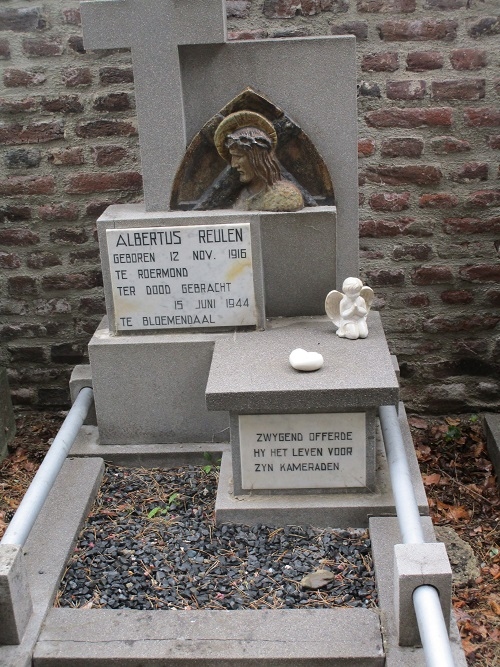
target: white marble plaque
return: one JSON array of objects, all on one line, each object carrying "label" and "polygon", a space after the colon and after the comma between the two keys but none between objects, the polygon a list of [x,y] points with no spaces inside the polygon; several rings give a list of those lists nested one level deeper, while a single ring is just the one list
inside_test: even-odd
[{"label": "white marble plaque", "polygon": [[106,230],[116,327],[118,331],[182,328],[228,327],[253,325],[257,323],[251,248],[250,223],[213,225],[116,229]]},{"label": "white marble plaque", "polygon": [[364,413],[323,413],[319,414],[246,415],[239,415],[239,427],[242,485],[242,489],[280,489],[349,488],[366,486],[366,422]]}]

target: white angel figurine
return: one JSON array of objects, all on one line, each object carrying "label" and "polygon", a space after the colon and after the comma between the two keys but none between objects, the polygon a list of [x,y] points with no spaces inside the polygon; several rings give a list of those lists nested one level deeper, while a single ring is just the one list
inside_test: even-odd
[{"label": "white angel figurine", "polygon": [[328,316],[338,328],[336,333],[339,337],[343,337],[354,340],[360,338],[366,338],[368,334],[367,321],[367,316],[370,309],[374,296],[373,290],[367,286],[363,286],[362,281],[357,278],[351,277],[345,280],[342,287],[344,294],[336,290],[331,291],[327,296],[325,302],[325,309]]}]

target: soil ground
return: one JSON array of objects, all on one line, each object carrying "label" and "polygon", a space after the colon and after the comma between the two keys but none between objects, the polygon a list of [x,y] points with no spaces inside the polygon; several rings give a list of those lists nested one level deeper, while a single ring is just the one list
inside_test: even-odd
[{"label": "soil ground", "polygon": [[[500,667],[500,496],[496,478],[487,451],[480,419],[473,414],[439,418],[411,416],[409,420],[424,484],[428,495],[432,518],[441,538],[450,545],[450,558],[460,571],[454,582],[453,603],[469,667]],[[16,509],[64,418],[65,413],[28,412],[17,415],[17,432],[8,456],[0,465],[0,538]]]}]

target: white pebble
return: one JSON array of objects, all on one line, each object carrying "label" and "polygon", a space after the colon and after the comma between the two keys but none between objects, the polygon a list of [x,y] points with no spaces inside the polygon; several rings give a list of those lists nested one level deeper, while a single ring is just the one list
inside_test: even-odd
[{"label": "white pebble", "polygon": [[324,360],[322,355],[316,352],[308,352],[300,348],[297,348],[290,353],[289,360],[290,364],[294,369],[302,371],[314,371],[319,369],[323,366]]}]

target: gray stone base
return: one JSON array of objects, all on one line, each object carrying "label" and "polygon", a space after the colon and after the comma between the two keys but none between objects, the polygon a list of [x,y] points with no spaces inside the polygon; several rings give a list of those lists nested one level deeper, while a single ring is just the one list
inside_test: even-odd
[{"label": "gray stone base", "polygon": [[[379,427],[377,430],[376,493],[350,493],[330,495],[315,494],[298,496],[284,495],[234,495],[232,487],[232,466],[231,455],[229,451],[223,454],[216,505],[216,518],[218,523],[230,522],[252,524],[312,525],[320,527],[368,527],[369,518],[373,516],[395,516],[395,509],[387,461]],[[421,515],[428,515],[429,511],[425,493],[416,459],[403,405],[400,403],[400,423],[415,494]]]},{"label": "gray stone base", "polygon": [[500,476],[500,415],[496,414],[485,414],[483,418],[483,423],[487,441],[488,452],[496,472],[497,476]]},{"label": "gray stone base", "polygon": [[0,367],[0,461],[6,456],[9,444],[15,436],[16,428],[9,387],[6,368]]}]

